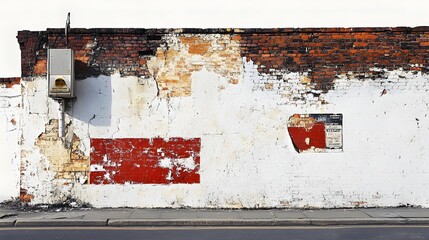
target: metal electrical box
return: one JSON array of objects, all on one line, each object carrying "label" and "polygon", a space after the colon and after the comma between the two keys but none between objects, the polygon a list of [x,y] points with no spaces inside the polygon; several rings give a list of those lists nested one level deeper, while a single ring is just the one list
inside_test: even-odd
[{"label": "metal electrical box", "polygon": [[74,71],[74,55],[73,50],[69,49],[49,49],[48,52],[47,75],[48,81],[48,95],[53,98],[71,98],[75,97],[74,90],[75,86]]}]

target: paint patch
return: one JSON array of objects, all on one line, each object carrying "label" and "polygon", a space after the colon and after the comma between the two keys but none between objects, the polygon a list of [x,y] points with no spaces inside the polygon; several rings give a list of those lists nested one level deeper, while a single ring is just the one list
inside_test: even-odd
[{"label": "paint patch", "polygon": [[177,184],[181,183],[192,184],[200,182],[199,168],[200,164],[200,156],[201,142],[200,138],[182,139],[184,138],[132,138],[110,139],[102,139],[94,138],[90,140],[91,146],[91,151],[90,156],[91,160],[90,179],[90,184],[123,184],[127,183],[134,184]]},{"label": "paint patch", "polygon": [[342,150],[343,145],[342,138],[342,114],[295,114],[289,119],[288,128],[289,133],[295,148],[299,152],[304,152],[308,151],[313,152],[328,152]]}]

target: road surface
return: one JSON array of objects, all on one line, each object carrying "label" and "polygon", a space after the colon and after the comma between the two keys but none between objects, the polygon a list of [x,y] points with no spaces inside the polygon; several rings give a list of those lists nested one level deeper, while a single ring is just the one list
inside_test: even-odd
[{"label": "road surface", "polygon": [[61,228],[52,227],[46,228],[0,228],[0,240],[49,240],[53,239],[72,240],[114,240],[120,239],[169,240],[279,240],[283,239],[310,240],[334,240],[338,239],[351,240],[366,240],[379,239],[396,240],[419,239],[429,239],[429,226],[330,226],[328,227],[143,227],[127,227],[115,228],[109,227],[87,228],[71,228],[73,227]]}]

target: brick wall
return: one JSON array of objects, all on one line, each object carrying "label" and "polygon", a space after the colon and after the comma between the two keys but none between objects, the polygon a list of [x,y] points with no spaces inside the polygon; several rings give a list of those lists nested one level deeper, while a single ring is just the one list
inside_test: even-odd
[{"label": "brick wall", "polygon": [[18,77],[12,77],[8,78],[0,78],[0,85],[4,85],[7,88],[11,88],[12,86],[20,83],[20,78]]},{"label": "brick wall", "polygon": [[46,95],[46,49],[67,47],[62,29],[49,29],[40,32],[20,31],[18,37],[22,55],[22,103],[20,128],[21,180],[22,198],[33,203],[56,203],[69,196],[102,207],[132,206],[139,207],[220,207],[229,208],[288,207],[319,207],[394,206],[410,204],[429,206],[429,194],[419,189],[427,189],[429,151],[424,142],[429,136],[428,97],[429,85],[428,64],[429,44],[429,27],[411,28],[239,29],[70,29],[69,46],[75,51],[76,99],[68,99],[66,105],[65,139],[58,138],[57,102]]},{"label": "brick wall", "polygon": [[319,89],[330,90],[335,76],[351,72],[361,78],[375,78],[380,77],[379,72],[373,68],[392,70],[400,68],[407,70],[428,72],[429,33],[427,28],[365,28],[361,29],[305,29],[293,31],[286,33],[274,33],[244,34],[242,38],[242,55],[254,60],[260,72],[268,73],[273,69],[285,69],[292,72],[309,72],[310,79],[316,83]]},{"label": "brick wall", "polygon": [[[293,72],[309,72],[309,78],[316,84],[317,88],[326,91],[332,88],[332,82],[336,75],[351,73],[361,78],[379,78],[381,73],[373,68],[390,70],[400,68],[407,70],[428,72],[429,28],[425,27],[403,28],[360,28],[290,29],[167,29],[71,29],[69,39],[69,47],[75,50],[77,77],[82,79],[89,76],[110,75],[117,69],[122,76],[133,76],[146,77],[150,75],[146,64],[149,57],[155,55],[159,46],[165,44],[161,38],[167,34],[222,34],[229,35],[240,42],[241,56],[253,61],[258,67],[258,71],[262,73],[272,73],[276,69]],[[65,48],[65,37],[62,29],[49,29],[44,32],[19,31],[18,36],[22,54],[22,77],[28,77],[46,74],[46,48]]]}]

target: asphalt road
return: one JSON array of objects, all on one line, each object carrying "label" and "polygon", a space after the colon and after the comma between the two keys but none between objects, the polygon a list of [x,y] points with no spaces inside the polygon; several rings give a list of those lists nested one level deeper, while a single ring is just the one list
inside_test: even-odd
[{"label": "asphalt road", "polygon": [[97,240],[130,239],[134,240],[138,239],[151,240],[241,240],[276,240],[285,239],[289,240],[293,239],[300,240],[334,240],[338,239],[351,240],[368,240],[377,239],[396,240],[419,239],[429,239],[429,226],[346,226],[342,227],[177,227],[173,228],[167,227],[147,228],[111,228],[107,227],[97,228],[20,228],[0,228],[0,240],[49,240],[53,239],[72,240]]}]

